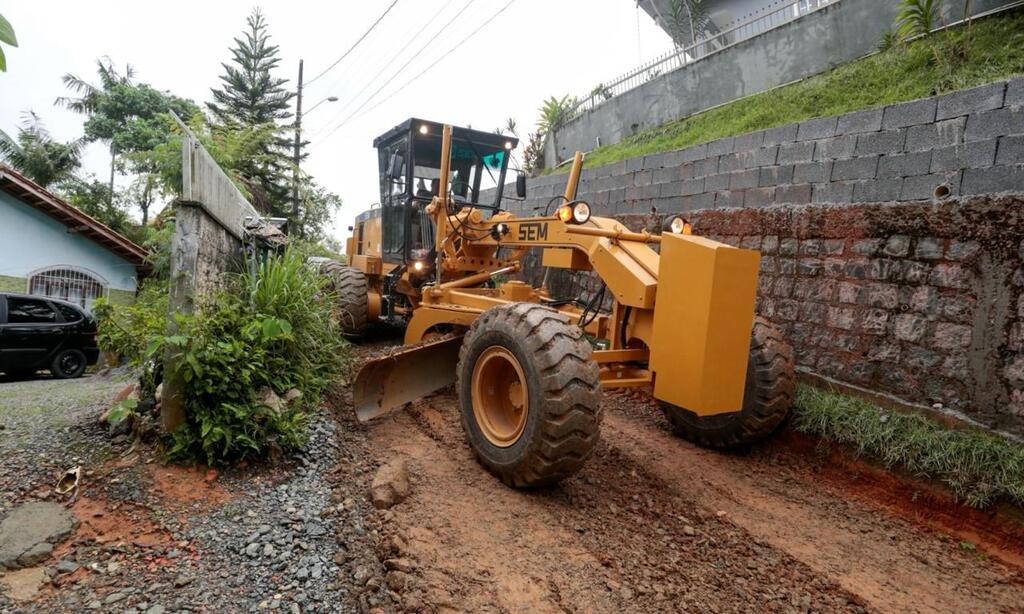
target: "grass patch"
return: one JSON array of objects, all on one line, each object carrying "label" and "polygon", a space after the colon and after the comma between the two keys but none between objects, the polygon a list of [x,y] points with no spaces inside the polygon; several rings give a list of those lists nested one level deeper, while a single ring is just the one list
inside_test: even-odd
[{"label": "grass patch", "polygon": [[940,481],[950,488],[958,499],[973,507],[982,507],[1002,498],[1024,507],[1024,445],[979,430],[951,428],[922,415],[886,410],[859,398],[825,391],[808,385],[799,385],[792,413],[797,431],[818,435],[833,441],[853,446],[858,452],[883,462],[887,467],[904,469],[916,476]]},{"label": "grass patch", "polygon": [[[971,44],[964,46],[965,29],[959,28],[921,40],[841,65],[827,72],[796,83],[734,101],[713,109],[646,130],[613,145],[600,147],[587,154],[584,167],[595,167],[638,156],[674,150],[700,143],[820,117],[837,115],[861,109],[912,100],[970,87],[1024,73],[1024,11],[1019,10],[975,21],[971,29]],[[544,173],[568,172],[569,164],[556,170],[548,169]],[[940,65],[936,60],[936,55],[952,59]]]}]

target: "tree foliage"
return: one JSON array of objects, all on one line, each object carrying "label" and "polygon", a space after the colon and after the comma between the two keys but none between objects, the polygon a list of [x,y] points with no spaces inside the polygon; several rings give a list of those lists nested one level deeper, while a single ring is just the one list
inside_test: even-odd
[{"label": "tree foliage", "polygon": [[249,190],[255,206],[274,215],[285,216],[289,211],[290,186],[288,175],[291,165],[287,152],[289,140],[280,133],[283,128],[281,122],[292,117],[290,106],[294,93],[285,88],[286,79],[275,77],[273,73],[279,64],[278,46],[271,44],[266,22],[261,12],[257,8],[247,19],[247,30],[242,38],[235,38],[231,62],[222,64],[226,73],[221,77],[222,88],[212,90],[213,101],[206,104],[217,124],[227,129],[273,128],[273,138],[263,143],[260,155],[243,162],[237,170],[250,181]]},{"label": "tree foliage", "polygon": [[[0,15],[0,42],[15,47],[19,45],[13,28],[7,19]],[[6,72],[6,57],[2,47],[0,47],[0,71]]]},{"label": "tree foliage", "polygon": [[936,27],[940,18],[940,0],[901,0],[896,18],[896,30],[902,40],[921,36],[926,38]]},{"label": "tree foliage", "polygon": [[63,182],[57,186],[57,190],[67,202],[115,231],[125,235],[133,234],[132,221],[128,213],[127,208],[123,195],[118,192],[111,196],[109,184],[92,178],[85,179],[78,177],[74,177]]},{"label": "tree foliage", "polygon": [[85,143],[81,138],[65,143],[59,142],[53,138],[38,115],[31,110],[23,115],[23,119],[16,137],[12,138],[0,130],[0,158],[16,170],[43,187],[48,187],[59,182],[73,178],[75,171],[80,167],[82,153]]}]

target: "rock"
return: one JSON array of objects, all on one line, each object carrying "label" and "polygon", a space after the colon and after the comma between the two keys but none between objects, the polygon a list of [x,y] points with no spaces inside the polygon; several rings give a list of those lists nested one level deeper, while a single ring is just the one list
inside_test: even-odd
[{"label": "rock", "polygon": [[57,562],[56,568],[57,572],[61,574],[72,573],[78,570],[81,567],[76,562],[66,559],[62,559]]},{"label": "rock", "polygon": [[370,493],[373,505],[378,509],[387,509],[403,501],[410,494],[410,488],[407,463],[404,459],[395,459],[381,467],[377,472],[372,482]]},{"label": "rock", "polygon": [[366,565],[359,565],[353,570],[352,577],[357,586],[363,586],[372,576],[372,572]]},{"label": "rock", "polygon": [[146,614],[165,614],[165,608],[160,605],[154,605],[147,610],[146,609]]},{"label": "rock", "polygon": [[249,543],[245,550],[246,555],[253,558],[257,557],[259,554],[259,543]]},{"label": "rock", "polygon": [[399,571],[389,571],[386,576],[386,583],[389,588],[396,592],[405,592],[415,585],[415,577],[409,574]]},{"label": "rock", "polygon": [[24,567],[30,567],[46,560],[50,555],[53,548],[52,544],[43,542],[36,544],[18,558],[17,562]]},{"label": "rock", "polygon": [[34,567],[8,573],[0,577],[0,581],[6,588],[7,593],[14,601],[28,601],[34,599],[45,580],[45,572],[43,567]]},{"label": "rock", "polygon": [[687,536],[688,536],[692,537],[696,535],[696,531],[695,531],[694,527],[693,527],[689,525],[685,525],[683,528],[683,533]]},{"label": "rock", "polygon": [[284,407],[284,404],[282,400],[273,390],[268,387],[262,387],[256,392],[261,404],[267,407],[276,413],[280,413]]},{"label": "rock", "polygon": [[122,592],[114,592],[107,596],[103,601],[105,605],[110,605],[121,601],[125,599],[128,595]]},{"label": "rock", "polygon": [[93,600],[88,603],[86,607],[91,610],[98,610],[102,608],[102,602],[98,600]]},{"label": "rock", "polygon": [[404,573],[410,573],[416,568],[416,564],[412,560],[404,558],[395,558],[391,559],[388,559],[383,562],[386,569],[391,570],[400,571]]},{"label": "rock", "polygon": [[302,392],[295,388],[291,388],[283,395],[283,400],[289,405],[298,400],[302,398]]},{"label": "rock", "polygon": [[271,557],[276,554],[276,550],[273,544],[268,543],[264,545],[262,553],[264,557]]},{"label": "rock", "polygon": [[78,525],[78,520],[62,505],[49,502],[30,502],[13,509],[0,524],[0,567],[15,568],[25,564],[18,561],[24,555],[29,555],[30,559],[38,557],[46,558],[52,549],[41,545],[56,543],[70,536]]},{"label": "rock", "polygon": [[182,575],[178,575],[174,580],[173,584],[175,588],[181,588],[191,583],[193,579],[189,577]]}]

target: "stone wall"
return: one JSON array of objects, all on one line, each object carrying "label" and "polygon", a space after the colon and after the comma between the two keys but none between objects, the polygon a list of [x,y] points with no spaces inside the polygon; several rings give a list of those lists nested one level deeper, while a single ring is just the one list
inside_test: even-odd
[{"label": "stone wall", "polygon": [[797,365],[808,371],[917,403],[940,404],[992,428],[1024,435],[1024,196],[983,196],[942,201],[838,206],[803,205],[736,210],[705,210],[694,216],[697,232],[720,241],[762,251],[758,311],[779,325],[796,350]]},{"label": "stone wall", "polygon": [[[1024,79],[1020,77],[950,94],[802,122],[705,143],[679,150],[630,159],[583,171],[578,193],[603,214],[672,213],[715,207],[753,207],[784,203],[833,203],[929,200],[941,185],[953,196],[1020,190],[1024,183]],[[561,174],[531,179],[527,201],[513,203],[513,210],[532,211],[563,191],[567,175]]]},{"label": "stone wall", "polygon": [[[883,33],[890,28],[898,11],[898,3],[893,0],[834,0],[833,4],[752,38],[729,46],[698,61],[656,77],[583,113],[557,132],[557,155],[553,146],[544,153],[547,166],[554,166],[556,154],[559,160],[569,159],[575,150],[589,151],[599,144],[612,144],[640,131],[726,103],[826,71],[837,65],[874,52]],[[1015,0],[973,0],[971,6],[974,16],[1014,5]],[[964,7],[962,0],[941,0],[939,4],[947,24],[961,19]]]},{"label": "stone wall", "polygon": [[[893,395],[911,403],[936,404],[988,427],[1024,435],[1024,200],[1024,126],[1024,79],[1017,78],[943,96],[795,124],[585,170],[577,196],[591,203],[596,214],[616,217],[632,228],[659,229],[666,214],[682,212],[695,223],[697,232],[732,244],[763,251],[758,309],[781,326],[796,350],[800,368],[850,384]],[[506,205],[515,213],[531,215],[541,212],[554,195],[563,193],[566,174],[530,179],[527,200]],[[573,279],[556,272],[547,280],[556,291],[573,295],[594,289],[594,279]],[[536,283],[543,277],[535,260],[528,260],[525,275]],[[939,185],[948,190],[948,196],[935,198]]]}]

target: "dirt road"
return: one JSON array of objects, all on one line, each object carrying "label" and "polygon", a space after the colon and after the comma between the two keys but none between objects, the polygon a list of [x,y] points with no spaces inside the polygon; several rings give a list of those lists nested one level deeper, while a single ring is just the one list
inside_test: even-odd
[{"label": "dirt road", "polygon": [[984,516],[953,507],[949,518],[898,479],[878,480],[877,470],[842,467],[789,437],[740,456],[703,450],[672,436],[658,410],[644,399],[606,394],[602,442],[583,472],[554,489],[525,493],[504,487],[478,464],[463,439],[456,400],[449,390],[365,427],[369,445],[380,464],[399,456],[408,459],[413,475],[413,496],[383,515],[381,557],[396,559],[389,581],[408,609],[553,612],[686,611],[1024,611],[1024,546],[1012,530],[1002,532]]}]

